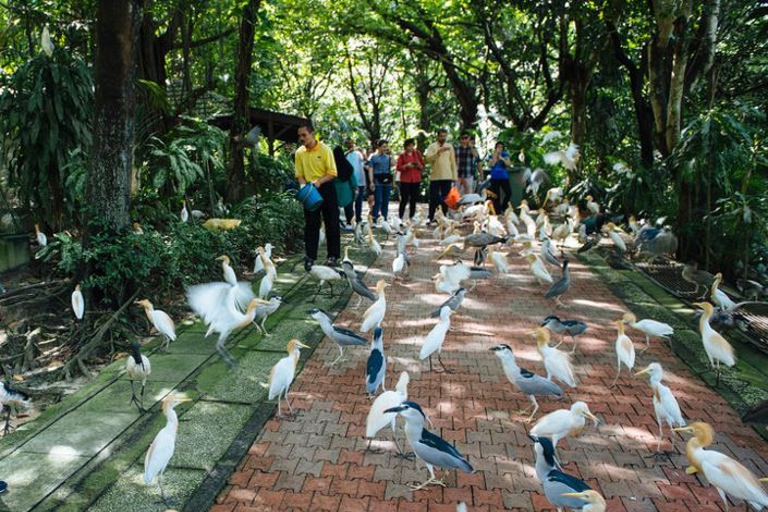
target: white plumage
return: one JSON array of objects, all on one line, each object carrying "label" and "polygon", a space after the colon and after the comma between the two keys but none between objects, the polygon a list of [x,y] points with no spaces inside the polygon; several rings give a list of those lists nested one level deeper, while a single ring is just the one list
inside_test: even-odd
[{"label": "white plumage", "polygon": [[423,360],[429,357],[436,352],[440,352],[447,333],[450,328],[450,317],[453,312],[448,306],[443,306],[440,312],[440,320],[432,329],[425,338],[419,353],[419,358]]},{"label": "white plumage", "polygon": [[278,417],[282,417],[281,408],[281,396],[285,399],[292,414],[292,408],[288,399],[288,390],[294,379],[296,366],[300,355],[300,348],[310,348],[302,343],[298,340],[294,339],[288,342],[287,347],[288,356],[284,357],[274,365],[271,371],[268,386],[269,391],[268,398],[270,400],[278,399]]},{"label": "white plumage", "polygon": [[260,283],[259,292],[258,297],[264,299],[268,298],[273,286],[276,275],[275,265],[267,258],[265,254],[261,254],[260,257],[266,272]]},{"label": "white plumage", "polygon": [[507,264],[506,257],[503,253],[495,251],[492,247],[489,247],[489,258],[497,270],[501,274],[507,274],[509,270]]},{"label": "white plumage", "polygon": [[177,436],[178,426],[178,419],[174,407],[189,399],[178,398],[173,391],[163,401],[163,411],[167,419],[165,427],[159,431],[146,454],[144,462],[144,480],[146,484],[151,483],[156,476],[163,501],[167,501],[162,487],[161,478],[167,466],[175,451],[175,441]]},{"label": "white plumage", "polygon": [[72,309],[75,315],[78,320],[82,319],[84,315],[84,298],[81,289],[81,287],[78,283],[75,288],[71,295],[71,301]]},{"label": "white plumage", "polygon": [[379,280],[376,286],[378,298],[363,314],[363,322],[361,328],[361,332],[367,332],[376,327],[380,326],[386,312],[386,299],[384,291],[385,287],[390,286],[383,280]]},{"label": "white plumage", "polygon": [[257,254],[254,262],[253,273],[255,274],[265,270],[264,263],[262,256],[271,261],[271,258],[273,247],[271,243],[267,243],[264,247],[258,247],[256,250]]},{"label": "white plumage", "polygon": [[164,312],[160,310],[155,310],[152,303],[149,300],[146,299],[135,302],[142,306],[149,321],[158,332],[164,336],[163,348],[167,348],[171,341],[176,341],[175,325],[172,319]]},{"label": "white plumage", "polygon": [[628,368],[630,375],[635,363],[635,352],[634,345],[630,338],[624,333],[624,321],[622,319],[616,321],[618,333],[615,343],[615,349],[617,357],[617,374],[610,387],[614,386],[621,372],[622,364]]},{"label": "white plumage", "polygon": [[537,437],[547,437],[551,439],[553,446],[556,446],[558,441],[570,435],[579,435],[582,431],[586,423],[587,418],[591,419],[596,425],[600,422],[591,412],[587,404],[582,401],[577,401],[568,409],[562,409],[554,411],[540,418],[532,428],[530,434]]},{"label": "white plumage", "polygon": [[540,285],[544,282],[551,284],[553,283],[553,279],[550,273],[549,273],[541,259],[535,254],[527,254],[526,259],[529,263],[529,267],[534,276],[537,280]]},{"label": "white plumage", "polygon": [[538,349],[542,357],[545,368],[547,372],[547,379],[551,380],[554,378],[572,387],[576,387],[576,380],[571,362],[571,358],[570,354],[553,347],[549,346],[550,336],[549,331],[541,327],[529,334],[536,336]]},{"label": "white plumage", "polygon": [[736,305],[730,297],[719,288],[719,286],[722,281],[722,274],[718,272],[715,276],[715,281],[711,284],[710,298],[714,304],[718,306],[722,310],[731,309]]},{"label": "white plumage", "polygon": [[216,259],[222,262],[222,268],[224,280],[228,283],[233,286],[237,285],[237,278],[235,273],[230,264],[230,258],[224,254]]},{"label": "white plumage", "polygon": [[385,413],[384,411],[391,408],[396,407],[408,399],[408,393],[407,389],[409,381],[409,374],[404,371],[400,374],[398,382],[395,389],[383,392],[374,401],[370,409],[366,419],[366,438],[374,438],[380,430],[389,425],[395,437],[397,413]]},{"label": "white plumage", "polygon": [[649,374],[650,380],[650,384],[653,394],[653,402],[654,410],[659,429],[659,434],[657,448],[658,452],[661,446],[663,434],[663,422],[666,422],[670,428],[685,426],[685,420],[683,419],[680,407],[675,397],[669,388],[662,383],[663,369],[659,363],[654,362],[644,369],[634,374],[637,376],[644,374]]},{"label": "white plumage", "polygon": [[39,228],[38,224],[35,224],[36,239],[39,246],[43,247],[47,246],[47,237]]},{"label": "white plumage", "polygon": [[405,267],[405,259],[402,253],[401,253],[393,260],[392,267],[393,274],[398,275],[402,274]]},{"label": "white plumage", "polygon": [[625,313],[623,316],[623,321],[627,323],[631,327],[644,333],[646,340],[644,351],[649,347],[650,337],[659,337],[666,338],[674,333],[674,329],[668,324],[650,319],[637,320],[634,314],[630,313]]},{"label": "white plumage", "polygon": [[714,310],[712,304],[708,303],[695,303],[692,305],[702,308],[704,311],[699,321],[699,326],[703,344],[705,350],[711,365],[719,370],[719,366],[721,363],[729,367],[734,366],[736,361],[734,350],[732,346],[726,341],[724,337],[717,332],[708,324]]}]

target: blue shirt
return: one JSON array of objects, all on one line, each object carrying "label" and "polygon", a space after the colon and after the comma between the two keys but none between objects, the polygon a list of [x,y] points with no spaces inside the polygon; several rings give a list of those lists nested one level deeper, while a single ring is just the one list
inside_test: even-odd
[{"label": "blue shirt", "polygon": [[[501,159],[495,163],[491,169],[491,178],[494,179],[508,179],[508,177],[506,165]],[[501,154],[501,158],[508,158],[511,156],[504,149]]]},{"label": "blue shirt", "polygon": [[391,163],[391,157],[386,154],[375,154],[369,158],[369,163],[373,168],[373,174],[378,175],[389,174],[392,166]]},{"label": "blue shirt", "polygon": [[359,186],[366,186],[366,179],[363,162],[363,158],[358,150],[354,150],[346,154],[346,158],[352,166],[354,170],[354,175]]}]

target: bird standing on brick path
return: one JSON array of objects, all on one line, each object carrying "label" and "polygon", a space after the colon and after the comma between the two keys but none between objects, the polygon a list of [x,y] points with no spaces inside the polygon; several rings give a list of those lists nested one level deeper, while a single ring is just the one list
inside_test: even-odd
[{"label": "bird standing on brick path", "polygon": [[432,329],[424,340],[419,355],[419,359],[422,360],[429,358],[430,368],[431,372],[432,366],[431,356],[436,352],[438,360],[443,369],[447,373],[452,373],[449,369],[445,367],[441,359],[440,354],[445,338],[450,327],[450,317],[454,312],[448,305],[441,307],[440,314],[440,320]]},{"label": "bird standing on brick path", "polygon": [[[500,344],[490,348],[500,360],[502,364],[503,370],[508,380],[524,393],[532,403],[533,411],[525,421],[531,422],[539,408],[539,406],[536,400],[536,396],[555,396],[559,398],[563,396],[562,389],[556,384],[521,367],[517,366],[513,350],[507,344]],[[527,408],[520,413],[527,413]]]},{"label": "bird standing on brick path", "polygon": [[573,476],[559,470],[552,442],[546,437],[531,436],[534,442],[534,449],[536,457],[535,468],[537,476],[542,486],[545,495],[550,503],[556,507],[561,512],[564,507],[576,510],[582,509],[588,502],[583,498],[568,495],[572,493],[581,493],[592,489],[585,482]]},{"label": "bird standing on brick path", "polygon": [[403,451],[397,440],[396,429],[397,413],[385,413],[386,410],[398,406],[408,399],[408,394],[409,374],[403,370],[400,375],[398,382],[394,390],[386,391],[379,395],[372,404],[366,419],[366,436],[369,440],[369,448],[370,446],[370,439],[375,437],[381,429],[389,425],[392,431],[393,437],[399,453],[402,456],[407,456]]},{"label": "bird standing on brick path", "polygon": [[573,368],[570,359],[570,354],[549,346],[550,336],[549,331],[541,327],[526,334],[536,337],[538,349],[543,359],[544,365],[547,372],[547,379],[551,380],[555,378],[572,387],[576,387],[576,381]]},{"label": "bird standing on brick path", "polygon": [[455,447],[436,435],[424,428],[426,417],[422,409],[417,403],[410,401],[405,401],[400,406],[391,408],[384,411],[386,413],[398,413],[406,419],[405,428],[406,436],[416,456],[425,463],[430,474],[430,478],[422,484],[411,486],[412,490],[419,490],[431,484],[446,486],[441,480],[436,479],[433,467],[435,466],[452,469],[459,469],[468,473],[473,473],[474,469]]},{"label": "bird standing on brick path", "polygon": [[351,261],[342,261],[342,269],[353,292],[358,295],[358,304],[354,307],[358,307],[362,301],[362,298],[366,298],[372,301],[376,301],[378,297],[376,294],[371,291],[365,283],[358,275],[354,269],[354,265]]},{"label": "bird standing on brick path", "polygon": [[494,266],[499,274],[507,274],[509,270],[506,257],[502,252],[495,251],[492,246],[489,249],[488,256],[491,262]]},{"label": "bird standing on brick path", "polygon": [[570,273],[568,268],[569,264],[569,260],[565,259],[562,264],[562,277],[551,286],[545,297],[548,299],[554,298],[557,306],[565,307],[560,300],[560,297],[569,291],[571,284]]},{"label": "bird standing on brick path", "polygon": [[81,320],[84,314],[84,298],[81,289],[81,285],[77,284],[74,290],[71,295],[71,303],[73,311],[75,315],[76,319]]},{"label": "bird standing on brick path", "polygon": [[549,283],[553,283],[553,279],[551,275],[540,258],[536,254],[530,253],[525,256],[525,257],[529,264],[530,269],[540,286],[543,281]]},{"label": "bird standing on brick path", "polygon": [[13,408],[17,415],[18,413],[18,409],[31,407],[30,397],[25,393],[13,388],[7,383],[3,382],[0,386],[0,410],[4,408],[7,412],[3,432],[6,436],[10,430],[10,417]]},{"label": "bird standing on brick path", "polygon": [[278,418],[282,418],[281,405],[281,396],[284,398],[289,408],[290,414],[294,415],[288,396],[288,392],[294,378],[297,364],[300,356],[300,348],[310,348],[296,339],[292,339],[287,344],[286,350],[288,354],[274,365],[271,370],[267,387],[269,390],[268,399],[273,401],[276,397],[278,401]]},{"label": "bird standing on brick path", "polygon": [[562,409],[554,411],[540,418],[530,431],[530,434],[539,438],[544,437],[551,439],[553,447],[556,447],[559,440],[569,436],[575,436],[580,435],[586,424],[586,419],[591,419],[594,423],[596,427],[599,423],[599,419],[591,413],[587,404],[582,401],[577,401],[568,409]]},{"label": "bird standing on brick path", "polygon": [[576,337],[586,331],[588,327],[586,323],[576,320],[559,319],[557,316],[551,315],[544,319],[544,321],[540,325],[555,333],[561,334],[561,340],[556,347],[562,343],[564,334],[567,333],[571,336],[573,343],[571,353],[574,353],[576,348]]},{"label": "bird standing on brick path", "polygon": [[386,299],[384,289],[389,285],[382,279],[377,282],[376,288],[378,299],[363,313],[363,320],[360,331],[364,333],[368,332],[375,327],[379,327],[386,313]]},{"label": "bird standing on brick path", "polygon": [[587,502],[581,509],[582,512],[605,512],[606,508],[606,503],[604,497],[597,492],[598,491],[590,490],[579,492],[565,493],[561,496],[583,499]]},{"label": "bird standing on brick path", "polygon": [[624,333],[624,323],[623,319],[620,319],[615,322],[618,331],[616,340],[615,341],[615,348],[617,359],[617,374],[610,386],[612,388],[616,383],[621,372],[622,364],[628,368],[629,374],[631,378],[635,360],[635,351],[633,341]]},{"label": "bird standing on brick path", "polygon": [[699,321],[699,328],[704,348],[709,360],[710,364],[716,371],[717,378],[716,385],[719,384],[720,372],[720,363],[730,367],[734,366],[736,362],[734,350],[732,346],[726,341],[724,337],[717,332],[708,324],[714,310],[712,304],[705,302],[698,302],[691,305],[704,309],[703,313]]},{"label": "bird standing on brick path", "polygon": [[716,488],[725,506],[725,511],[729,509],[727,498],[728,494],[733,498],[741,499],[747,502],[758,511],[764,507],[768,507],[768,494],[761,483],[764,479],[759,480],[753,473],[740,463],[726,455],[715,451],[704,449],[714,442],[714,430],[709,424],[702,422],[695,422],[688,426],[674,429],[674,431],[691,433],[694,437],[688,440],[686,444],[686,456],[691,466],[685,469],[687,474],[702,473],[710,484]]},{"label": "bird standing on brick path", "polygon": [[266,331],[265,324],[269,317],[278,310],[282,303],[282,297],[278,295],[274,295],[266,304],[261,304],[257,306],[254,312],[254,318],[253,322],[257,329],[265,335],[269,337],[269,333]]},{"label": "bird standing on brick path", "polygon": [[[151,372],[151,365],[149,360],[146,356],[141,354],[140,350],[140,346],[138,342],[132,343],[132,350],[131,354],[126,361],[125,369],[131,384],[132,397],[129,405],[135,403],[140,412],[144,412],[145,410],[143,403],[146,382]],[[134,388],[134,381],[139,381],[141,384],[141,401],[138,400]]]},{"label": "bird standing on brick path", "polygon": [[641,351],[644,352],[648,349],[650,341],[650,337],[659,337],[666,338],[674,333],[674,329],[668,324],[650,319],[645,319],[638,321],[636,317],[633,313],[628,312],[623,315],[622,320],[631,327],[644,333],[646,341],[645,348]]},{"label": "bird standing on brick path", "polygon": [[679,427],[684,427],[686,423],[682,416],[680,407],[674,395],[668,387],[662,383],[663,369],[659,363],[653,362],[644,369],[635,373],[636,376],[648,374],[650,381],[650,386],[653,392],[653,404],[657,422],[659,427],[659,434],[657,448],[657,452],[660,452],[663,435],[663,428],[662,426],[664,421],[668,424],[670,428]]},{"label": "bird standing on brick path", "polygon": [[177,436],[178,426],[178,417],[173,407],[190,400],[186,398],[181,398],[171,391],[162,402],[163,412],[167,419],[166,426],[159,431],[146,454],[144,464],[144,480],[146,484],[150,484],[156,476],[162,499],[166,506],[170,506],[167,498],[162,487],[161,478],[175,450],[175,441]]},{"label": "bird standing on brick path", "polygon": [[153,305],[148,299],[144,299],[135,302],[135,304],[140,305],[144,308],[145,315],[153,326],[164,338],[162,348],[167,349],[171,341],[176,341],[175,324],[169,315],[162,311],[154,309]]},{"label": "bird standing on brick path", "polygon": [[434,311],[430,314],[430,318],[437,318],[440,316],[442,308],[446,306],[450,308],[454,312],[458,310],[465,297],[467,292],[464,287],[461,287],[453,293],[451,297],[442,303],[441,306]]},{"label": "bird standing on brick path", "polygon": [[385,391],[386,358],[383,353],[383,331],[381,327],[376,327],[374,331],[374,337],[372,341],[370,353],[366,365],[366,390],[370,398],[374,395],[380,385],[383,391]]},{"label": "bird standing on brick path", "polygon": [[367,341],[361,336],[350,330],[338,327],[333,325],[327,313],[319,309],[312,309],[307,312],[317,321],[325,335],[339,347],[340,355],[330,364],[333,366],[343,358],[343,347],[348,346],[363,346],[367,345]]}]

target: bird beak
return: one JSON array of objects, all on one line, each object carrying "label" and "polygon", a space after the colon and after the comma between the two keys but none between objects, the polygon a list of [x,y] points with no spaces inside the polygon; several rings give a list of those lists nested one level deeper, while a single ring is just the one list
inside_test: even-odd
[{"label": "bird beak", "polygon": [[650,371],[650,367],[648,367],[640,371],[635,372],[634,376],[640,376],[640,375],[648,373]]},{"label": "bird beak", "polygon": [[685,426],[687,427],[682,427],[672,428],[671,430],[675,432],[680,432],[693,433],[693,428],[689,426]]},{"label": "bird beak", "polygon": [[704,304],[700,302],[693,302],[692,305],[702,309],[704,308]]},{"label": "bird beak", "polygon": [[531,336],[535,336],[537,335],[537,331],[533,330],[535,331],[530,331],[525,333],[526,335]]},{"label": "bird beak", "polygon": [[256,302],[259,304],[269,304],[269,301],[267,301],[263,299],[259,298],[255,298]]},{"label": "bird beak", "polygon": [[573,492],[569,493],[564,493],[560,495],[564,497],[569,497],[584,498],[586,497],[584,492],[580,492],[576,493],[577,492]]},{"label": "bird beak", "polygon": [[300,342],[297,342],[297,346],[299,346],[301,348],[310,348],[310,347]]},{"label": "bird beak", "polygon": [[190,398],[186,398],[186,397],[184,398],[176,398],[176,401],[180,403],[189,402],[193,400]]},{"label": "bird beak", "polygon": [[397,406],[397,407],[390,408],[385,410],[384,413],[398,413],[404,410],[405,410],[405,408],[401,406]]}]

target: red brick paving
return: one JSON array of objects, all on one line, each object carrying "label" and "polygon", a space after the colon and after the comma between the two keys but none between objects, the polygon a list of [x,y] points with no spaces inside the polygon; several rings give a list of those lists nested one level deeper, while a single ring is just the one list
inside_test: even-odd
[{"label": "red brick paving", "polygon": [[[409,398],[421,404],[440,435],[454,443],[478,471],[474,475],[439,471],[448,486],[411,492],[404,484],[424,481],[428,473],[422,464],[393,456],[396,450],[387,429],[372,444],[387,451],[380,454],[366,452],[365,421],[370,402],[365,393],[364,377],[367,348],[344,351],[347,359],[333,368],[327,366],[337,356],[337,348],[326,338],[291,387],[292,406],[301,412],[295,421],[270,420],[218,498],[212,512],[300,511],[453,512],[458,501],[465,501],[471,511],[551,510],[535,476],[533,450],[519,411],[529,403],[504,377],[498,360],[487,348],[501,342],[511,344],[521,365],[541,373],[543,368],[533,339],[524,335],[551,313],[587,321],[590,330],[580,337],[575,362],[579,384],[575,390],[567,389],[563,403],[541,398],[539,416],[582,399],[605,422],[598,430],[589,425],[581,436],[560,441],[558,449],[568,471],[582,477],[605,496],[610,512],[673,511],[715,512],[723,507],[714,489],[685,473],[684,442],[677,434],[662,446],[675,452],[665,460],[648,457],[655,446],[656,425],[647,380],[627,378],[626,370],[613,390],[607,389],[616,371],[613,344],[617,332],[610,322],[618,318],[625,306],[595,276],[575,260],[571,266],[573,287],[564,300],[570,309],[555,311],[543,297],[546,289],[536,285],[522,258],[512,259],[510,275],[479,283],[453,319],[443,350],[443,360],[455,373],[428,372],[428,366],[417,361],[421,341],[435,322],[426,317],[446,297],[435,292],[431,276],[437,271],[437,245],[421,230],[421,246],[414,255],[410,281],[387,288],[388,311],[383,323],[386,355],[388,359],[387,388],[393,387],[401,370],[410,372]],[[708,421],[718,430],[716,449],[734,456],[761,476],[768,474],[768,451],[762,440],[740,421],[728,404],[688,371],[664,343],[654,341],[645,355],[638,352],[637,369],[655,360],[663,364],[666,382],[677,396],[686,419]],[[371,284],[384,275],[389,281],[394,242],[392,238],[366,278]],[[365,306],[358,309],[347,308],[338,319],[339,324],[358,331]],[[640,349],[644,338],[630,329],[628,333]],[[399,439],[407,444],[400,429]]]}]

